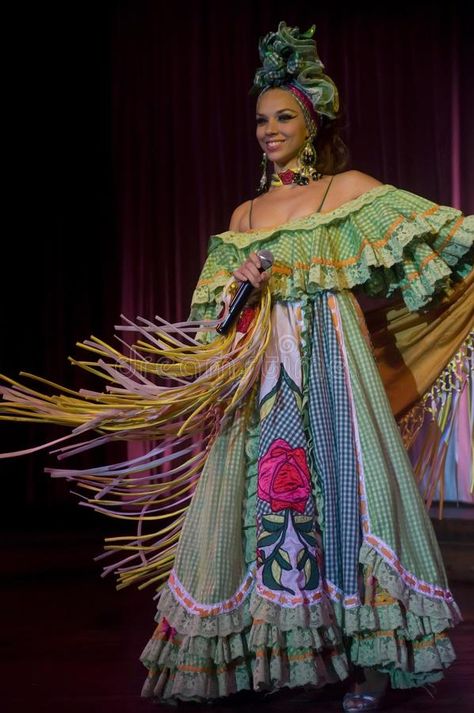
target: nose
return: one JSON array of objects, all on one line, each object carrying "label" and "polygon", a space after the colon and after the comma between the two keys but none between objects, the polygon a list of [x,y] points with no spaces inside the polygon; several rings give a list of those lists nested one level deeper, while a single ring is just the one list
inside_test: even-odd
[{"label": "nose", "polygon": [[267,122],[266,127],[266,135],[272,135],[276,133],[277,133],[277,122],[275,118],[271,117]]}]

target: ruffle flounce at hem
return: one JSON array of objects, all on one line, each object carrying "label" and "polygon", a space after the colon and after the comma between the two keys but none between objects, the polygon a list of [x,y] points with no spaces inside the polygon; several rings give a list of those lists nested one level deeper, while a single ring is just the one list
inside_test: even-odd
[{"label": "ruffle flounce at hem", "polygon": [[381,587],[397,602],[381,605],[364,605],[348,609],[325,598],[322,603],[294,608],[283,608],[261,597],[255,588],[237,610],[215,616],[198,617],[185,610],[176,600],[169,589],[165,589],[159,602],[156,631],[143,650],[140,660],[150,670],[142,690],[142,697],[156,697],[161,699],[202,700],[222,697],[244,690],[269,691],[285,687],[312,686],[317,687],[343,680],[349,675],[351,665],[373,666],[390,674],[392,688],[410,688],[441,680],[444,670],[455,660],[455,654],[446,631],[462,619],[455,602],[426,597],[410,589],[374,549],[365,544],[361,549],[360,563],[370,566]]}]

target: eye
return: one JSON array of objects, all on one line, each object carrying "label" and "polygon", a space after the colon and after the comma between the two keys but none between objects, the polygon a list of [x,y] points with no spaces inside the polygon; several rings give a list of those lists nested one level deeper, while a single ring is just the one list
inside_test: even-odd
[{"label": "eye", "polygon": [[278,117],[280,121],[288,121],[294,119],[292,118],[296,118],[292,115],[286,114],[282,114]]},{"label": "eye", "polygon": [[262,117],[257,117],[256,121],[257,125],[261,125],[261,124],[265,123],[266,120]]}]

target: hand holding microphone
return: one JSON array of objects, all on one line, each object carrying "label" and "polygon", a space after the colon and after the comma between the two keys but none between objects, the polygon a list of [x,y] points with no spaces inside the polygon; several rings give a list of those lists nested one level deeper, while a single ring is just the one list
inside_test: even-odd
[{"label": "hand holding microphone", "polygon": [[241,283],[230,305],[228,314],[224,320],[217,326],[216,331],[220,334],[226,334],[239,315],[254,288],[260,288],[269,278],[269,273],[265,272],[273,263],[274,258],[271,252],[267,250],[260,250],[256,253],[251,253],[249,257],[241,267],[234,271],[234,275]]}]

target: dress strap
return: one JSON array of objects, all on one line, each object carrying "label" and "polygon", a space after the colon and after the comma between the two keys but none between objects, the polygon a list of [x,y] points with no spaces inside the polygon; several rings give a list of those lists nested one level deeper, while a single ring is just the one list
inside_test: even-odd
[{"label": "dress strap", "polygon": [[251,199],[250,203],[249,214],[249,219],[248,217],[249,225],[249,229],[253,228],[252,227],[252,215],[253,205],[254,199]]},{"label": "dress strap", "polygon": [[[321,202],[316,212],[320,212],[323,205],[332,183],[334,178],[334,174],[331,178],[329,183],[324,194]],[[250,199],[250,203],[248,219],[249,226],[247,227],[252,230],[252,215],[254,199]]]},{"label": "dress strap", "polygon": [[320,212],[330,188],[334,178],[334,176],[333,174],[324,194],[321,202],[316,212]]}]

